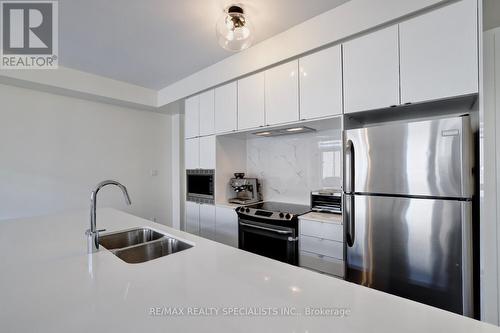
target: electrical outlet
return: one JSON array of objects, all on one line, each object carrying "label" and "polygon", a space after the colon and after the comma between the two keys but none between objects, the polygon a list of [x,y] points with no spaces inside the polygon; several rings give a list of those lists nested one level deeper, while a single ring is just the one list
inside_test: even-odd
[{"label": "electrical outlet", "polygon": [[150,175],[153,177],[158,176],[158,171],[157,169],[153,169],[150,171]]}]

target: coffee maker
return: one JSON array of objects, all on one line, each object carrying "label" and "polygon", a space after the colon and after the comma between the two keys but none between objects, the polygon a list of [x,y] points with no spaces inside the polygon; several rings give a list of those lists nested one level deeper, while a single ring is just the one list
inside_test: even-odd
[{"label": "coffee maker", "polygon": [[260,185],[257,178],[245,178],[245,173],[234,173],[235,178],[230,178],[230,185],[236,193],[236,197],[229,199],[229,203],[233,203],[237,204],[244,205],[255,203],[261,201],[262,197],[260,191]]}]

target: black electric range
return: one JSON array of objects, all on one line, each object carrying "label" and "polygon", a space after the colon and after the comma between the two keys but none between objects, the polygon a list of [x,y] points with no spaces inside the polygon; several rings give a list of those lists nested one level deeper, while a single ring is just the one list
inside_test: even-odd
[{"label": "black electric range", "polygon": [[238,215],[239,241],[239,248],[251,252],[295,265],[298,265],[298,216],[306,213],[310,211],[310,206],[284,203],[278,202],[263,202],[247,206],[238,207],[236,210]]}]

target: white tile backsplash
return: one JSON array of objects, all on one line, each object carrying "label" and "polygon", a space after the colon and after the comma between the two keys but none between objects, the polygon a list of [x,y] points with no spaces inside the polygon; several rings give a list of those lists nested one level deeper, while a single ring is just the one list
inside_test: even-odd
[{"label": "white tile backsplash", "polygon": [[324,130],[311,133],[262,138],[258,137],[247,140],[247,176],[260,178],[264,200],[304,204],[310,204],[310,191],[325,188],[340,188],[341,184],[342,167],[341,130]]}]

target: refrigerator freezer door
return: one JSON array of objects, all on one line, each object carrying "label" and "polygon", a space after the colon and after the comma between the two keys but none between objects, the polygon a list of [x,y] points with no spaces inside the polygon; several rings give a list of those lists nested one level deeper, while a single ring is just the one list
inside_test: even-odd
[{"label": "refrigerator freezer door", "polygon": [[353,195],[352,211],[347,212],[346,219],[353,219],[353,227],[347,228],[353,243],[346,246],[346,280],[461,314],[472,316],[471,239],[470,235],[471,213],[471,205],[470,201],[422,199],[414,199],[397,197]]},{"label": "refrigerator freezer door", "polygon": [[473,192],[472,177],[473,152],[472,147],[472,134],[469,116],[405,123],[399,123],[345,131],[345,193],[356,193],[402,195],[456,198],[470,198]]}]

